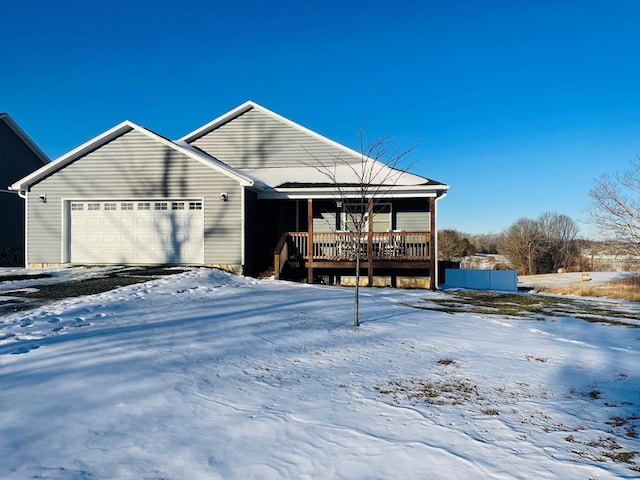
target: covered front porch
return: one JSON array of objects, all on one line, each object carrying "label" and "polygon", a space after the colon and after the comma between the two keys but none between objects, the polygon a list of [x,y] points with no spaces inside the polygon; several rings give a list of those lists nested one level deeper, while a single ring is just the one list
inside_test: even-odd
[{"label": "covered front porch", "polygon": [[[435,198],[421,199],[422,207],[406,201],[397,203],[394,211],[392,202],[378,203],[371,199],[366,200],[366,227],[355,231],[339,230],[342,225],[339,219],[340,210],[330,210],[318,208],[313,199],[306,199],[307,214],[306,231],[286,231],[282,233],[274,250],[274,275],[276,279],[282,278],[287,271],[294,271],[305,276],[308,283],[312,283],[319,278],[337,278],[354,275],[356,268],[360,269],[361,277],[367,279],[366,285],[373,286],[375,276],[389,277],[391,285],[395,286],[397,277],[421,277],[428,281],[429,288],[435,288],[435,243],[430,232],[435,231]],[[429,227],[419,231],[409,231],[392,227],[407,225],[396,218],[409,213],[422,221],[416,225]],[[328,218],[330,228],[326,228]]]}]

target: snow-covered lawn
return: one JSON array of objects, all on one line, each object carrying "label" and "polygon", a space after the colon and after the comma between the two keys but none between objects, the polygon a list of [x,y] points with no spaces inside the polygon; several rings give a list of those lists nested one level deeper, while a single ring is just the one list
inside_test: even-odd
[{"label": "snow-covered lawn", "polygon": [[540,479],[583,479],[638,478],[640,461],[640,329],[559,317],[531,319],[494,314],[435,312],[406,305],[427,306],[447,293],[382,289],[363,289],[361,304],[362,327],[351,327],[352,289],[241,278],[215,270],[191,269],[186,273],[97,295],[64,300],[33,310],[0,316],[0,478],[93,479],[277,479],[281,478],[408,479]]}]

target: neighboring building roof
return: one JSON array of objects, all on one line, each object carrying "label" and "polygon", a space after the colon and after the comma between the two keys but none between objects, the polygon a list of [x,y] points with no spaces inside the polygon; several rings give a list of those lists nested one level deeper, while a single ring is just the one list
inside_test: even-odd
[{"label": "neighboring building roof", "polygon": [[234,179],[244,186],[253,186],[255,182],[251,177],[185,144],[178,144],[167,139],[146,128],[137,125],[129,121],[124,121],[98,136],[86,142],[78,147],[11,185],[12,190],[26,190],[29,186],[46,177],[90,152],[128,132],[135,130],[171,148],[213,168]]},{"label": "neighboring building roof", "polygon": [[44,164],[48,164],[50,161],[49,157],[33,142],[30,138],[13,120],[7,113],[0,113],[0,121],[5,122],[10,129],[25,143],[42,162]]}]

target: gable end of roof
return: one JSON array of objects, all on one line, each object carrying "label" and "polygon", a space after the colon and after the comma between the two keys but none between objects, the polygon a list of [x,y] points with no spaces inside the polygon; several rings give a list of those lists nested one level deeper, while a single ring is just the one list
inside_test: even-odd
[{"label": "gable end of roof", "polygon": [[249,100],[228,112],[218,117],[210,122],[179,139],[189,144],[204,136],[225,124],[237,118],[250,110],[254,109],[296,130],[315,139],[357,158],[362,158],[363,154],[343,145],[297,123],[270,110],[254,102]]},{"label": "gable end of roof", "polygon": [[12,190],[25,191],[32,185],[44,178],[51,175],[67,165],[125,134],[134,130],[176,151],[208,166],[234,179],[244,186],[250,186],[254,184],[253,179],[222,163],[210,157],[206,157],[189,148],[180,145],[146,128],[126,120],[88,141],[11,185]]}]

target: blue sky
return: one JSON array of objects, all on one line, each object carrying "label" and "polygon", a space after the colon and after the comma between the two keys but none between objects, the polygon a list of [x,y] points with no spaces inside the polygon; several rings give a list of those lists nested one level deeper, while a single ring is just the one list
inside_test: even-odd
[{"label": "blue sky", "polygon": [[[58,2],[10,2],[2,7],[3,54],[0,63],[0,105],[50,157],[54,159],[127,118],[174,140],[249,99],[347,146],[358,148],[361,128],[372,139],[388,134],[406,148],[419,141],[412,171],[451,185],[450,193],[440,204],[439,226],[473,233],[500,232],[522,216],[533,218],[546,211],[559,211],[581,221],[593,180],[601,173],[626,170],[640,152],[640,2],[634,0],[594,1],[369,1],[365,2],[217,1],[94,2],[62,0]],[[583,235],[593,235],[588,226],[581,225]]]}]

